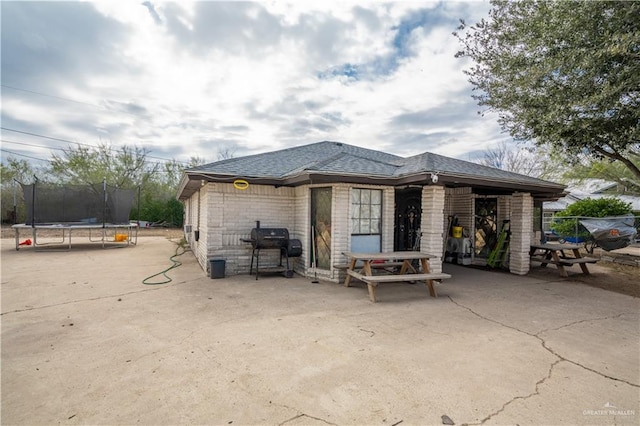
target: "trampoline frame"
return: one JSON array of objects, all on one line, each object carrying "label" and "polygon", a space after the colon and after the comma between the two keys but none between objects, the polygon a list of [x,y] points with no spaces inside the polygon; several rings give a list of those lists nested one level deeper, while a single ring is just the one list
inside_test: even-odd
[{"label": "trampoline frame", "polygon": [[[88,219],[77,219],[70,217],[71,221],[55,221],[36,223],[36,195],[38,184],[38,180],[36,176],[30,196],[32,201],[30,211],[30,223],[14,224],[16,251],[21,248],[20,237],[21,230],[31,229],[32,244],[36,250],[43,251],[42,247],[49,246],[56,246],[46,250],[51,251],[71,250],[72,244],[72,234],[74,230],[89,230],[89,242],[102,242],[102,248],[116,248],[137,245],[137,240],[139,225],[139,221],[130,221],[121,216],[121,218],[113,217],[118,221],[124,221],[119,223],[111,223],[106,221],[108,196],[106,180],[102,182],[102,220],[97,222],[96,218]],[[39,230],[52,230],[61,231],[61,240],[50,242],[38,243],[37,234]],[[137,188],[138,218],[140,213],[140,187]],[[93,234],[94,229],[99,231],[96,240]],[[120,234],[122,238],[116,238]],[[16,204],[14,200],[14,210]]]},{"label": "trampoline frame", "polygon": [[[45,250],[71,250],[72,244],[72,230],[89,230],[89,242],[102,242],[102,248],[119,248],[137,244],[138,228],[138,224],[133,222],[126,224],[110,224],[108,223],[90,224],[79,222],[71,223],[16,224],[11,227],[15,230],[15,238],[16,250],[20,250],[20,231],[29,229],[31,230],[32,244],[37,251],[44,251],[43,247],[49,246],[59,246],[57,248],[51,248]],[[38,243],[37,236],[38,229],[61,231],[61,241]],[[115,240],[115,236],[120,228],[126,236],[126,240],[121,242]],[[92,239],[92,230],[100,230],[99,239]],[[108,240],[109,237],[113,237],[113,240]],[[65,248],[59,247],[65,244]]]}]

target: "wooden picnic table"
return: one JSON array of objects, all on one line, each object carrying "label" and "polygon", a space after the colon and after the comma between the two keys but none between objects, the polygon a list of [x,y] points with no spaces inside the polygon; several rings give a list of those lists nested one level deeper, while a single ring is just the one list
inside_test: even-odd
[{"label": "wooden picnic table", "polygon": [[[349,287],[351,278],[359,279],[367,284],[370,300],[375,303],[376,299],[375,291],[378,283],[389,282],[405,282],[424,281],[432,297],[437,297],[433,281],[451,278],[450,274],[430,272],[429,259],[435,257],[430,255],[416,251],[393,251],[395,252],[365,253],[344,252],[343,254],[349,259],[346,271],[345,286]],[[415,260],[419,261],[419,268],[414,267],[411,262]],[[373,270],[385,272],[374,275]]]},{"label": "wooden picnic table", "polygon": [[541,262],[541,266],[545,267],[549,264],[555,264],[562,277],[568,277],[568,274],[564,266],[570,267],[576,264],[580,265],[582,272],[587,275],[590,274],[586,263],[596,263],[598,259],[587,257],[583,257],[580,252],[580,246],[573,244],[560,244],[549,243],[545,244],[535,244],[530,246],[530,256],[531,260]]}]

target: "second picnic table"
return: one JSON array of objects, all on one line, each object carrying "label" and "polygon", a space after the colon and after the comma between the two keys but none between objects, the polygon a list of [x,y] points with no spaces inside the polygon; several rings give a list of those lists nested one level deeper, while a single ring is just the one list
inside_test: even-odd
[{"label": "second picnic table", "polygon": [[[576,264],[580,265],[582,272],[587,275],[590,274],[586,263],[596,263],[598,259],[587,257],[583,257],[580,252],[580,246],[573,244],[558,244],[549,243],[545,244],[535,244],[530,246],[530,253],[531,260],[540,262],[542,267],[546,267],[549,264],[555,264],[562,277],[569,277],[565,267],[566,266],[570,267]],[[572,255],[565,253],[571,251]]]},{"label": "second picnic table", "polygon": [[[451,278],[450,274],[430,272],[429,261],[433,256],[416,251],[393,251],[395,252],[365,253],[344,252],[343,254],[349,259],[346,272],[345,286],[349,287],[351,278],[356,278],[366,283],[371,301],[376,303],[376,296],[375,291],[378,283],[387,282],[401,282],[424,281],[432,297],[437,297],[433,281]],[[383,274],[374,274],[373,269],[383,269],[391,273]],[[412,264],[413,260],[418,260],[420,264],[419,268],[422,272],[418,271]],[[396,272],[398,265],[400,269]],[[358,265],[359,260],[362,264]]]}]

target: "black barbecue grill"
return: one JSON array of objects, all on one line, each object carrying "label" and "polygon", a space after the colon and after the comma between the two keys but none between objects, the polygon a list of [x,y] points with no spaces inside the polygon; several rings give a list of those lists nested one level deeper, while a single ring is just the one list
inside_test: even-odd
[{"label": "black barbecue grill", "polygon": [[289,234],[287,228],[252,228],[250,241],[251,240],[253,248],[258,249],[280,249],[287,246],[289,239]]},{"label": "black barbecue grill", "polygon": [[[243,242],[251,243],[252,247],[252,256],[250,270],[251,275],[253,272],[254,257],[256,264],[256,280],[258,280],[260,251],[270,249],[276,249],[280,251],[280,262],[277,268],[266,268],[270,272],[284,272],[286,277],[290,278],[293,274],[289,264],[289,257],[300,257],[302,253],[302,245],[299,239],[290,239],[288,229],[284,228],[261,228],[258,220],[257,227],[252,229],[250,233],[250,239],[242,239]],[[286,260],[286,270],[283,266],[282,263],[283,256]]]}]

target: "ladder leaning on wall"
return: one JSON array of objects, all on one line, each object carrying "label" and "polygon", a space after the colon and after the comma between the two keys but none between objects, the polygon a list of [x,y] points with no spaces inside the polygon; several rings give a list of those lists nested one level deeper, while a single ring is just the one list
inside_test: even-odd
[{"label": "ladder leaning on wall", "polygon": [[502,267],[506,266],[505,263],[509,251],[510,231],[510,220],[504,220],[500,234],[497,242],[495,247],[490,254],[487,260],[487,265],[493,268]]}]

